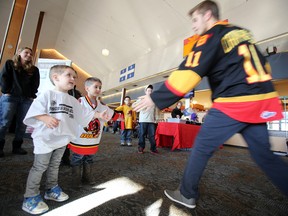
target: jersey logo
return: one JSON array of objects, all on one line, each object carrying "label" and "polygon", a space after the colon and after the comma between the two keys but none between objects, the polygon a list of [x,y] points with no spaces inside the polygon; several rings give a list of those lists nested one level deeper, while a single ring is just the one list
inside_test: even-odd
[{"label": "jersey logo", "polygon": [[[100,125],[101,125],[99,119],[95,118],[97,119],[95,119],[91,121],[90,122],[87,127],[84,127],[84,130],[90,134],[92,134],[94,138],[97,138],[100,134],[100,128],[101,130]],[[86,136],[85,138],[87,138]]]},{"label": "jersey logo", "polygon": [[276,114],[276,112],[267,111],[263,111],[260,116],[262,119],[267,119],[275,116]]},{"label": "jersey logo", "polygon": [[196,46],[197,47],[204,45],[207,41],[212,35],[213,34],[208,34],[201,36],[198,40]]}]

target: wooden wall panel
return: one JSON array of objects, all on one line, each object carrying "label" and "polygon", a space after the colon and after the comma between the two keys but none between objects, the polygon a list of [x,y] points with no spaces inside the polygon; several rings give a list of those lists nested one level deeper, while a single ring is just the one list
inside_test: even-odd
[{"label": "wooden wall panel", "polygon": [[6,60],[10,59],[15,55],[19,40],[21,30],[25,14],[28,1],[29,0],[15,0],[14,6],[12,10],[12,15],[10,21],[8,25],[8,30],[4,44],[3,51],[0,61],[0,66],[2,66],[6,61]]}]

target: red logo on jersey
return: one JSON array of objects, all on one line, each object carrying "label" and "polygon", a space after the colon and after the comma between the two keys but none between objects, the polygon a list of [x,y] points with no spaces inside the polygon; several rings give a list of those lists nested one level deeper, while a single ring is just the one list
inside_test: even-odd
[{"label": "red logo on jersey", "polygon": [[84,129],[85,131],[90,133],[94,135],[92,136],[96,138],[98,137],[100,133],[100,128],[101,130],[100,125],[101,125],[99,120],[97,118],[91,121],[90,122],[87,127],[84,127]]}]

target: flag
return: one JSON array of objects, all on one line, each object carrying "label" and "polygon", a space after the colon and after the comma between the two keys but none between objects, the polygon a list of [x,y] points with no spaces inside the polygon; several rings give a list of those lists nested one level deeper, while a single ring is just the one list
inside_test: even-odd
[{"label": "flag", "polygon": [[133,78],[135,74],[135,64],[133,64],[129,66],[128,67],[123,69],[120,71],[120,75],[119,82],[122,82],[126,80],[127,79]]},{"label": "flag", "polygon": [[119,82],[123,82],[126,78],[126,68],[125,68],[121,70],[120,73],[120,77]]},{"label": "flag", "polygon": [[135,68],[135,64],[133,64],[128,67],[127,75],[127,79],[133,78],[134,76]]}]

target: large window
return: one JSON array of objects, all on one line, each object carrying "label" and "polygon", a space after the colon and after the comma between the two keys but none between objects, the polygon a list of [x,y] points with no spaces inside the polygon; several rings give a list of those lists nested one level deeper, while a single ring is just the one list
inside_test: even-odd
[{"label": "large window", "polygon": [[276,121],[269,122],[267,125],[268,125],[268,130],[275,131],[283,131],[287,132],[288,130],[288,109],[287,111],[288,105],[288,96],[285,96],[280,98],[282,102],[283,108],[283,114],[284,118],[280,120]]}]

